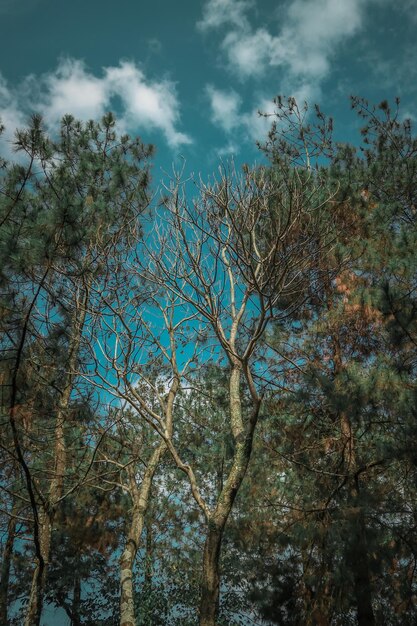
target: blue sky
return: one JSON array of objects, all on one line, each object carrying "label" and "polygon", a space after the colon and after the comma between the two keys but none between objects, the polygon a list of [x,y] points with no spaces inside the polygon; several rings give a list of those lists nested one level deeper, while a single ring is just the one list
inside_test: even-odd
[{"label": "blue sky", "polygon": [[417,92],[417,0],[403,0],[396,8],[389,0],[181,0],[177,1],[103,0],[0,0],[1,39],[0,44],[0,113],[7,130],[2,146],[3,153],[10,153],[10,141],[15,127],[24,125],[31,111],[40,111],[53,131],[62,115],[69,112],[82,119],[96,118],[109,109],[118,113],[121,128],[157,145],[157,165],[168,168],[179,155],[186,157],[188,169],[205,173],[215,169],[220,157],[251,161],[258,158],[254,143],[265,135],[267,122],[257,115],[257,110],[272,111],[271,99],[277,94],[294,95],[300,100],[320,103],[324,110],[335,117],[337,135],[343,139],[353,139],[358,122],[349,111],[349,94],[362,95],[375,102],[401,96],[403,114],[414,117]]}]

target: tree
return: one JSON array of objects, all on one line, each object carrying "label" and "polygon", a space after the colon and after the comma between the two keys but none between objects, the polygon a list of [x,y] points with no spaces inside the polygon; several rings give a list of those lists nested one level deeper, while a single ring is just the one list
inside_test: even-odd
[{"label": "tree", "polygon": [[[206,528],[200,610],[200,625],[214,625],[218,609],[220,577],[219,560],[224,530],[249,464],[262,398],[256,362],[262,335],[280,303],[279,316],[285,317],[303,301],[304,275],[324,251],[316,246],[318,215],[331,194],[311,172],[304,173],[288,168],[275,177],[266,169],[246,169],[241,176],[234,171],[220,171],[220,178],[212,184],[200,186],[200,197],[190,206],[179,176],[173,180],[155,226],[155,236],[147,246],[138,248],[135,283],[145,280],[156,289],[151,298],[143,299],[127,287],[128,300],[123,303],[120,291],[109,306],[115,321],[101,328],[100,346],[110,370],[100,371],[101,363],[96,355],[96,368],[90,376],[99,377],[107,389],[112,376],[112,393],[127,402],[162,438],[177,467],[188,477],[192,493],[205,518]],[[195,384],[190,367],[198,353],[200,363],[206,366],[215,361],[226,365],[229,379],[227,429],[231,431],[233,452],[218,493],[210,480],[204,487],[200,485],[193,465],[182,460],[174,437],[174,418],[166,415],[167,400],[158,393],[161,412],[156,412],[141,391],[140,384],[153,387],[147,371],[157,363],[168,368],[166,374],[168,397],[174,400],[180,384]],[[155,317],[158,310],[163,326],[153,325],[148,321]],[[250,401],[244,406],[242,394],[247,392]]]},{"label": "tree", "polygon": [[[389,618],[391,623],[413,623],[413,568],[415,548],[407,530],[414,501],[408,482],[414,471],[407,460],[405,433],[411,442],[414,436],[409,420],[414,404],[412,365],[415,361],[409,333],[404,343],[393,340],[398,322],[392,308],[406,312],[401,333],[414,327],[411,299],[414,291],[410,239],[402,229],[410,227],[415,151],[408,121],[401,124],[384,103],[377,109],[356,101],[368,123],[362,132],[366,139],[364,161],[351,146],[340,146],[334,153],[329,175],[339,181],[340,191],[334,202],[337,250],[345,265],[339,266],[329,254],[314,288],[317,297],[299,319],[289,321],[289,328],[276,328],[278,346],[283,332],[292,337],[297,323],[296,341],[281,357],[277,365],[287,365],[286,385],[291,393],[273,411],[274,430],[266,432],[265,445],[279,467],[280,482],[272,484],[264,497],[268,520],[272,506],[278,517],[270,533],[272,543],[283,533],[293,569],[283,576],[285,565],[280,557],[273,559],[270,572],[276,582],[274,602],[279,607],[277,597],[289,604],[295,623],[343,623],[353,606],[359,624],[373,624]],[[267,604],[266,611],[280,623],[292,623],[290,615]],[[404,289],[398,302],[388,295],[399,281]],[[281,445],[271,444],[279,439],[275,427],[286,435]]]},{"label": "tree", "polygon": [[0,622],[40,624],[42,602],[63,608],[74,624],[163,624],[240,626],[247,623],[318,626],[415,623],[417,554],[416,431],[416,144],[411,125],[385,103],[376,108],[357,98],[352,101],[364,121],[362,147],[332,144],[332,123],[317,107],[315,117],[292,99],[277,98],[270,134],[262,149],[269,162],[262,166],[223,166],[207,183],[186,178],[174,169],[156,210],[147,212],[150,150],[127,137],[116,138],[113,117],[83,125],[66,116],[58,140],[47,136],[38,117],[16,140],[25,164],[3,166],[0,201],[0,248],[1,408],[0,487],[5,498],[0,515],[3,559],[0,580]]},{"label": "tree", "polygon": [[4,298],[3,333],[7,355],[8,423],[14,458],[27,490],[27,502],[31,508],[36,563],[26,620],[27,625],[39,624],[49,559],[52,528],[58,504],[82,483],[81,468],[70,485],[66,479],[66,448],[71,437],[71,426],[68,419],[75,393],[86,394],[85,390],[76,390],[77,375],[83,347],[85,326],[91,301],[92,280],[105,279],[111,262],[117,263],[117,251],[132,237],[132,224],[138,225],[137,217],[147,205],[148,161],[151,151],[137,140],[132,141],[126,136],[117,139],[114,118],[109,114],[99,123],[90,122],[84,125],[67,116],[63,120],[58,141],[51,140],[43,130],[41,119],[35,116],[29,129],[17,133],[16,148],[27,156],[30,165],[10,167],[5,173],[2,196],[3,250],[14,250],[3,269]]}]

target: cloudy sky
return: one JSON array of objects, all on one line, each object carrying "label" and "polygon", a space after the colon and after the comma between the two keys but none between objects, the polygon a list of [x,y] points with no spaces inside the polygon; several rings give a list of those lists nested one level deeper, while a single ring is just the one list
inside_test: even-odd
[{"label": "cloudy sky", "polygon": [[325,111],[334,116],[340,138],[353,138],[357,121],[349,111],[349,94],[362,95],[375,102],[401,96],[404,114],[417,117],[417,0],[402,0],[396,8],[390,0],[179,0],[172,2],[165,0],[71,0],[0,0],[1,39],[0,44],[0,115],[7,130],[1,151],[10,153],[10,141],[15,127],[24,124],[31,111],[41,112],[52,131],[62,115],[69,112],[81,119],[97,118],[110,109],[117,112],[121,128],[157,144],[159,164],[165,165],[182,154],[197,172],[215,168],[219,158],[234,154],[237,159],[250,160],[256,157],[254,142],[265,134],[265,120],[258,117],[257,110],[271,111],[271,98],[278,94],[293,95],[300,99],[320,103]]}]

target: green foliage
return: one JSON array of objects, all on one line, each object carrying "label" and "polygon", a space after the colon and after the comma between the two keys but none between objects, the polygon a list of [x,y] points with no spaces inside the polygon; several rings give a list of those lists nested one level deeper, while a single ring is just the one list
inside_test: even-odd
[{"label": "green foliage", "polygon": [[[226,184],[215,187],[217,212],[198,216],[220,247],[231,242],[230,263],[244,279],[246,271],[270,304],[272,320],[252,356],[255,383],[263,398],[250,466],[227,524],[221,561],[222,577],[218,626],[256,624],[353,626],[373,623],[397,626],[416,623],[417,423],[417,265],[417,143],[411,123],[384,102],[375,108],[355,97],[351,103],[363,121],[361,146],[333,144],[331,121],[317,108],[313,117],[291,99],[276,99],[277,113],[267,142],[262,148],[270,163],[255,171],[244,168],[247,185],[267,180],[276,190],[255,213],[230,212],[242,228],[228,236],[220,208],[230,190]],[[10,426],[10,414],[16,418],[18,441],[39,508],[52,505],[49,495],[56,459],[54,432],[64,380],[72,387],[64,419],[66,463],[63,485],[68,495],[56,506],[46,599],[72,613],[77,585],[81,588],[81,624],[117,624],[118,614],[119,559],[134,506],[128,492],[128,467],[139,486],[160,436],[161,422],[148,416],[166,406],[170,381],[164,331],[156,327],[152,341],[148,332],[157,287],[141,273],[140,285],[127,281],[133,260],[157,265],[154,249],[136,246],[142,234],[141,217],[148,204],[150,148],[126,136],[117,138],[114,119],[109,113],[101,122],[82,124],[66,115],[57,140],[48,136],[39,117],[15,137],[21,162],[3,165],[0,202],[0,321],[2,332],[2,415],[5,430],[0,461],[6,512],[19,511],[15,552],[9,601],[18,603],[19,587],[28,594],[30,576],[21,554],[32,557],[33,510]],[[197,625],[204,526],[184,476],[166,452],[156,471],[134,573],[137,624]],[[204,499],[214,507],[230,470],[236,445],[229,424],[228,367],[209,346],[214,336],[202,333],[191,316],[181,327],[178,346],[182,366],[194,341],[203,349],[203,359],[196,353],[174,402],[174,444],[182,461],[191,466]],[[80,374],[91,373],[91,338],[97,321],[113,330],[110,308],[99,309],[107,293],[113,297],[112,314],[124,323],[122,339],[132,339],[135,367],[130,373],[133,388],[148,407],[108,409],[105,393],[95,394]],[[215,305],[225,317],[230,303],[222,298],[226,283],[217,269],[220,256],[204,259],[219,295]],[[180,272],[191,290],[194,269],[181,267],[174,258],[170,277],[177,290],[181,284]],[[275,248],[276,257],[264,261],[262,281],[256,274],[256,253],[264,256],[281,232],[284,244]],[[250,380],[242,380],[240,398],[245,419],[251,414]],[[74,332],[82,308],[87,312],[79,332],[75,365],[68,367]],[[302,222],[289,232],[283,228],[301,206]],[[305,250],[297,266],[287,267],[292,248]],[[132,320],[149,305],[141,326],[134,335]],[[249,309],[245,332],[250,332],[254,309]],[[122,369],[114,375],[122,392]],[[116,343],[113,338],[104,351],[108,356]],[[194,240],[184,258],[193,258]],[[180,311],[176,302],[171,324]],[[292,288],[282,288],[284,277]],[[371,609],[374,618],[362,618]]]}]

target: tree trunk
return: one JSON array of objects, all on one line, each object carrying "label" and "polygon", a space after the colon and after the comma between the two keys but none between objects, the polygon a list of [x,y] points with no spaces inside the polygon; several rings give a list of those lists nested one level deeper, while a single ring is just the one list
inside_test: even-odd
[{"label": "tree trunk", "polygon": [[31,590],[25,619],[24,626],[40,626],[40,622],[43,604],[43,598],[45,586],[50,553],[51,527],[51,521],[48,514],[44,510],[39,510],[39,537],[41,558],[37,559],[35,569],[33,573]]},{"label": "tree trunk", "polygon": [[229,389],[230,423],[233,437],[235,444],[232,465],[219,496],[214,510],[207,519],[208,527],[204,550],[201,594],[200,601],[200,626],[215,626],[219,605],[220,579],[220,559],[223,533],[237,494],[247,471],[252,451],[253,438],[259,413],[260,404],[259,400],[254,401],[253,412],[248,422],[245,425],[242,418],[240,385],[241,377],[240,365],[235,365],[231,370],[229,382]]},{"label": "tree trunk", "polygon": [[151,590],[153,579],[153,547],[152,524],[152,519],[148,518],[146,528],[146,550],[145,554],[144,577],[144,587],[148,592]]},{"label": "tree trunk", "polygon": [[49,501],[51,506],[51,510],[54,510],[60,498],[62,497],[64,488],[64,477],[66,469],[66,454],[65,431],[64,427],[67,419],[67,414],[73,389],[83,330],[85,322],[92,277],[90,276],[81,297],[77,295],[71,323],[70,335],[68,345],[68,359],[66,365],[66,374],[63,381],[61,392],[57,405],[54,436],[54,476],[50,484],[49,493]]},{"label": "tree trunk", "polygon": [[209,527],[204,548],[201,597],[200,602],[200,626],[215,626],[219,605],[220,575],[220,570],[219,568],[223,529],[217,527],[209,524]]},{"label": "tree trunk", "polygon": [[75,572],[73,592],[72,615],[71,626],[81,626],[80,607],[81,609],[81,581],[78,567],[79,568],[80,564],[78,559],[77,564],[77,571]]},{"label": "tree trunk", "polygon": [[143,529],[145,516],[148,506],[154,474],[158,466],[160,460],[166,449],[164,441],[155,450],[148,464],[140,487],[137,487],[134,469],[131,464],[128,468],[129,473],[130,491],[133,501],[133,512],[129,531],[125,546],[120,561],[120,626],[136,626],[134,599],[133,574],[133,570],[136,556],[139,547]]},{"label": "tree trunk", "polygon": [[120,601],[120,626],[136,626],[134,601],[133,578],[133,568],[136,555],[138,548],[138,544],[131,535],[140,535],[142,530],[143,520],[138,520],[134,514],[132,521],[130,532],[120,561],[120,578],[121,582]]},{"label": "tree trunk", "polygon": [[236,445],[232,467],[226,480],[214,511],[208,520],[208,529],[204,549],[201,593],[200,600],[200,617],[199,626],[215,626],[219,605],[220,577],[220,561],[223,533],[229,516],[232,510],[234,501],[246,473],[250,458],[252,446],[253,431],[250,431],[245,438]]},{"label": "tree trunk", "polygon": [[64,426],[73,386],[82,333],[86,316],[86,307],[89,295],[89,283],[83,294],[83,302],[81,303],[77,300],[73,316],[68,351],[67,373],[64,380],[60,399],[57,406],[54,436],[54,460],[55,464],[54,475],[49,487],[48,502],[48,512],[43,507],[39,507],[39,532],[40,544],[42,559],[38,558],[33,575],[31,591],[26,615],[25,626],[38,626],[42,611],[43,597],[50,555],[51,535],[57,504],[63,493],[66,458],[65,433]]},{"label": "tree trunk", "polygon": [[38,562],[36,565],[32,578],[31,590],[25,619],[24,626],[39,626],[42,609],[42,599],[43,593],[41,581],[43,577],[43,566]]},{"label": "tree trunk", "polygon": [[13,550],[17,521],[15,517],[11,517],[8,524],[7,538],[2,557],[0,585],[0,624],[8,624],[8,590],[9,586],[11,562]]},{"label": "tree trunk", "polygon": [[350,420],[343,412],[341,418],[341,429],[344,440],[344,454],[347,473],[351,475],[348,484],[350,484],[349,499],[351,507],[355,514],[351,526],[352,530],[350,534],[348,549],[348,559],[354,582],[354,590],[357,612],[358,626],[375,626],[375,619],[372,607],[372,592],[370,578],[368,558],[368,544],[366,534],[366,524],[359,496],[360,494],[359,479],[353,475],[357,467],[354,440],[354,435]]},{"label": "tree trunk", "polygon": [[370,577],[368,557],[368,544],[366,534],[366,525],[363,512],[358,501],[358,490],[356,485],[351,496],[352,497],[356,512],[355,517],[352,521],[352,529],[348,557],[350,567],[353,575],[354,585],[354,589],[357,611],[358,626],[375,626],[375,619],[372,606],[372,591]]}]

